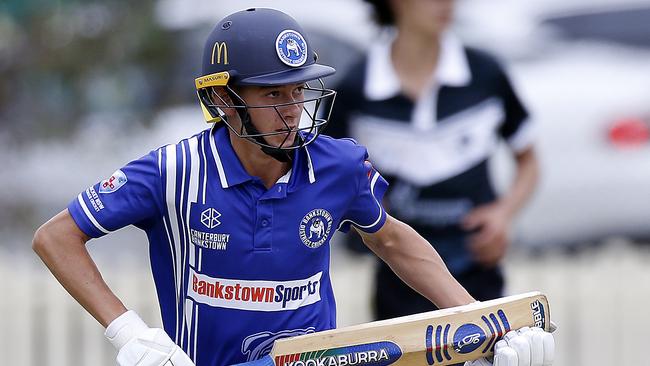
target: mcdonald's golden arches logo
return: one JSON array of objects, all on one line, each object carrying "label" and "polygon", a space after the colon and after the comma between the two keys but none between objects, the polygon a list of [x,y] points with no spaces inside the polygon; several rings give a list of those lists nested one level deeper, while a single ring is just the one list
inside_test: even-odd
[{"label": "mcdonald's golden arches logo", "polygon": [[[221,64],[223,60],[223,62],[224,66],[228,64],[228,51],[226,42],[220,42],[218,41],[214,43],[212,51],[211,63],[214,64]],[[216,54],[216,63],[215,60],[215,52]]]}]

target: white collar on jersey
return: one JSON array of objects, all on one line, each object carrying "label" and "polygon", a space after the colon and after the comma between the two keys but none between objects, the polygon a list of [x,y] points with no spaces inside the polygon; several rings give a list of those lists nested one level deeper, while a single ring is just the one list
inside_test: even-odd
[{"label": "white collar on jersey", "polygon": [[[216,123],[210,130],[208,136],[210,136],[210,146],[215,162],[222,188],[228,188],[232,185],[248,179],[248,174],[240,166],[241,174],[235,175],[234,179],[228,180],[226,173],[227,167],[233,171],[234,167],[236,156],[226,137],[223,138],[221,149],[228,149],[229,151],[220,150],[217,146],[216,139],[218,139],[218,132]],[[304,149],[306,157],[308,169],[308,180],[310,184],[316,181],[312,159],[307,145],[300,149]],[[284,176],[280,177],[277,183],[288,183],[294,168],[291,168]],[[222,126],[224,133],[228,136],[227,128]],[[237,160],[237,165],[242,165]],[[296,154],[299,155],[300,151],[299,149]],[[230,177],[233,178],[232,174]]]},{"label": "white collar on jersey", "polygon": [[[364,89],[365,96],[370,100],[384,100],[398,95],[401,90],[400,82],[393,67],[390,55],[392,44],[396,36],[396,30],[389,27],[374,43],[369,50]],[[452,32],[446,31],[441,38],[440,56],[438,65],[435,71],[435,85],[462,86],[469,84],[471,80],[471,73],[465,52],[459,39]]]}]

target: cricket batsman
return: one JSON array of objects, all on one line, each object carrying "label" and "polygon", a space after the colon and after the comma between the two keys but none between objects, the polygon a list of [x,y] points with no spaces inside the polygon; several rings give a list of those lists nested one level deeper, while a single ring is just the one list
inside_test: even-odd
[{"label": "cricket batsman", "polygon": [[[430,244],[408,226],[387,215],[380,202],[388,184],[372,166],[365,148],[350,139],[336,139],[320,135],[328,120],[335,92],[324,87],[321,78],[335,73],[333,68],[317,63],[317,57],[302,27],[288,15],[272,9],[253,8],[230,14],[215,25],[204,46],[202,73],[195,81],[200,106],[211,127],[177,143],[161,147],[119,169],[109,177],[80,193],[65,209],[41,226],[34,235],[33,248],[61,284],[105,329],[106,338],[117,348],[117,364],[124,366],[223,366],[254,360],[268,354],[275,339],[336,328],[335,304],[330,277],[330,240],[336,230],[346,232],[352,227],[361,233],[365,243],[407,283],[441,308],[471,303],[474,299],[456,282]],[[150,328],[110,290],[84,246],[87,241],[110,233],[131,224],[147,233],[152,270],[164,329]],[[541,349],[540,337],[528,337],[527,330],[510,335],[519,341],[497,353],[496,365],[550,365],[553,350]]]}]

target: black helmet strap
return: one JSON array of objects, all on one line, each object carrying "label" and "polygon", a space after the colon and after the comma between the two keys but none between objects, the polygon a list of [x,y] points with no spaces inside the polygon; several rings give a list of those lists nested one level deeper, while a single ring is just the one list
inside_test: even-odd
[{"label": "black helmet strap", "polygon": [[[278,148],[270,147],[264,145],[270,145],[263,136],[259,136],[260,132],[253,124],[247,109],[238,109],[238,112],[242,121],[244,128],[249,135],[258,135],[250,137],[262,145],[260,145],[262,151],[266,154],[283,163],[292,161],[293,155],[293,150],[285,150]],[[294,143],[299,143],[299,134],[297,134]]]},{"label": "black helmet strap", "polygon": [[[261,133],[253,124],[247,108],[236,108],[241,120],[243,128],[246,132],[248,134],[253,136],[247,138],[257,141],[261,148],[262,152],[283,163],[290,162],[293,160],[293,150],[287,150],[266,146],[270,145],[261,134]],[[245,106],[244,101],[233,91],[228,86],[227,90],[230,97],[233,102],[236,100],[239,105]],[[295,145],[299,144],[302,139],[297,133],[294,142]]]}]

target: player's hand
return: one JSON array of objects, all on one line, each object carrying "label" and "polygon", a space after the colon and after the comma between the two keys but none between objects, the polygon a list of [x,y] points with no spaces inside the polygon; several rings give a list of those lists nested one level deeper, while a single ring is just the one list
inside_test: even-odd
[{"label": "player's hand", "polygon": [[518,330],[508,332],[503,339],[496,343],[494,349],[494,356],[493,363],[484,358],[477,360],[465,363],[465,366],[551,366],[555,356],[555,342],[552,334],[539,328],[534,328],[524,327]]},{"label": "player's hand", "polygon": [[164,330],[157,328],[149,328],[134,311],[128,311],[112,321],[106,329],[105,335],[109,340],[118,350],[117,363],[121,366],[195,366],[192,361],[171,339]]},{"label": "player's hand", "polygon": [[493,267],[503,258],[510,243],[509,230],[512,219],[510,212],[505,205],[497,201],[492,203],[476,207],[463,218],[462,225],[464,229],[473,232],[469,237],[469,249],[476,261],[487,267]]}]

